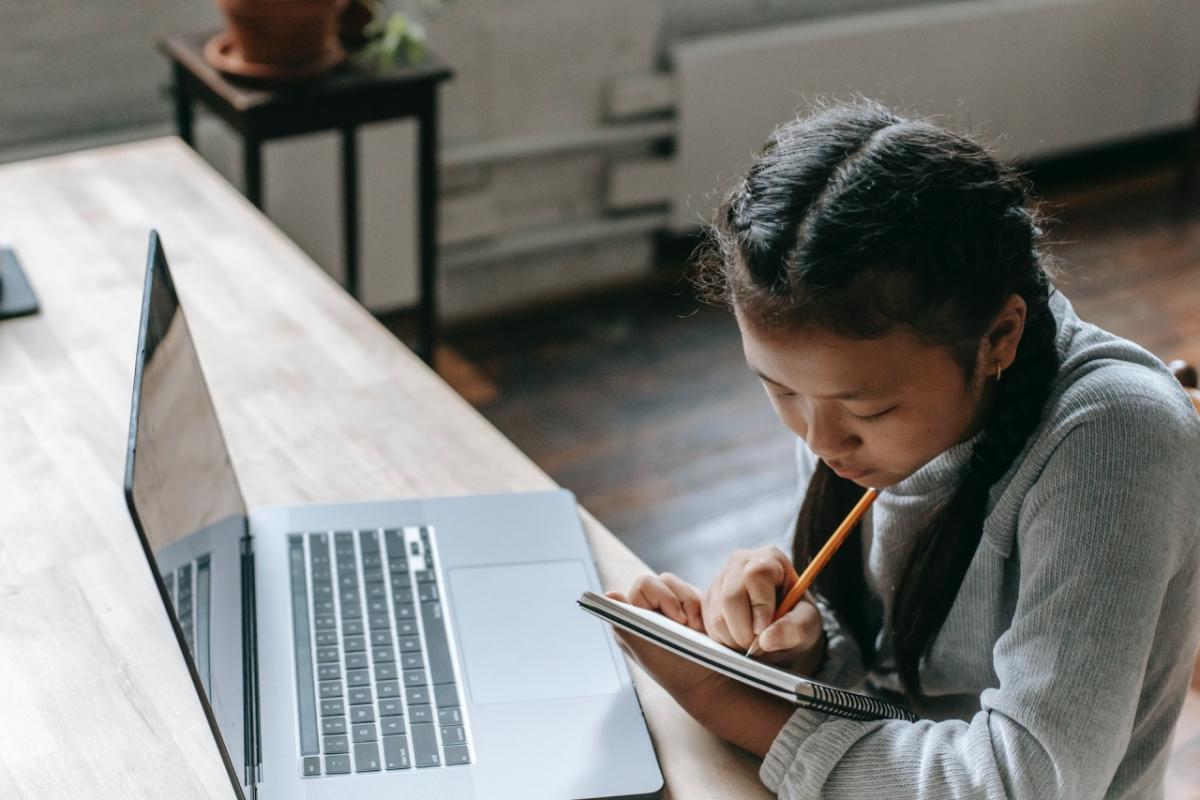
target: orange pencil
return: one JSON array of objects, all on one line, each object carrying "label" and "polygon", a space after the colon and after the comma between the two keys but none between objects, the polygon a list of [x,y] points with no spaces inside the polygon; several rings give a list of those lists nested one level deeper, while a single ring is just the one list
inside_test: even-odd
[{"label": "orange pencil", "polygon": [[[878,496],[879,490],[869,487],[864,494],[791,587],[774,614],[772,622],[776,621],[793,609],[802,598],[821,571],[837,551],[857,522]],[[745,656],[754,656],[758,643],[757,634]]]}]

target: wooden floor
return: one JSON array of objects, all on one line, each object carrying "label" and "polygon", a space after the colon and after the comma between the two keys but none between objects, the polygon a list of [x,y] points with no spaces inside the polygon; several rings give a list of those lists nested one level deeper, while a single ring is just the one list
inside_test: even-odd
[{"label": "wooden floor", "polygon": [[[449,332],[441,373],[519,446],[656,570],[671,570],[704,587],[734,548],[781,540],[799,501],[792,459],[793,437],[775,417],[759,384],[745,368],[735,325],[725,310],[698,305],[684,283],[612,294]],[[1164,167],[1110,179],[1039,188],[1055,221],[1047,230],[1060,272],[1058,282],[1082,317],[1142,345],[1167,360],[1178,357],[1200,364],[1200,207],[1178,217],[1172,210],[1173,171]],[[1167,775],[1169,800],[1200,800],[1200,692],[1189,695]]]}]

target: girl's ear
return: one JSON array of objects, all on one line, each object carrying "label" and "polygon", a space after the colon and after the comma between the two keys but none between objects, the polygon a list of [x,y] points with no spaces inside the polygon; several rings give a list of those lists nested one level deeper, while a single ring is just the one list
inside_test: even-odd
[{"label": "girl's ear", "polygon": [[1010,295],[992,322],[984,338],[983,347],[984,352],[979,368],[993,376],[998,368],[1006,371],[1015,359],[1018,346],[1022,337],[1028,308],[1024,299],[1016,293]]}]

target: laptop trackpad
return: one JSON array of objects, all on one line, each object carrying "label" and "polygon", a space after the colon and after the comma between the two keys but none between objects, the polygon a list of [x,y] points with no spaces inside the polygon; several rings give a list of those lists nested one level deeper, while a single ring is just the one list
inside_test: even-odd
[{"label": "laptop trackpad", "polygon": [[458,635],[471,699],[476,704],[522,701],[615,693],[621,687],[602,625],[576,605],[580,594],[589,587],[582,561],[572,560],[495,566],[454,568],[448,572],[453,616]]}]

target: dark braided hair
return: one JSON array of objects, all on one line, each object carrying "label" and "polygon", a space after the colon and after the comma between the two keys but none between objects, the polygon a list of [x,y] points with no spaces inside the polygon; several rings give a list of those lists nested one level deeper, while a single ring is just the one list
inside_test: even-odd
[{"label": "dark braided hair", "polygon": [[[979,344],[1008,298],[1017,293],[1027,304],[1026,322],[1014,360],[996,387],[982,433],[953,493],[916,536],[892,604],[893,647],[899,674],[910,696],[920,697],[919,663],[944,623],[981,538],[990,489],[1010,468],[1039,422],[1058,364],[1048,265],[1036,242],[1041,233],[1024,179],[969,138],[920,119],[907,119],[872,101],[861,99],[831,106],[777,128],[747,172],[717,210],[709,230],[712,244],[700,256],[695,281],[705,300],[726,304],[762,333],[819,328],[852,338],[871,339],[905,326],[927,342],[950,347],[971,380]],[[797,517],[793,556],[797,566],[807,563],[862,493],[820,461]],[[854,532],[818,579],[817,590],[839,614],[869,660],[874,652],[867,620],[860,531]]]}]

